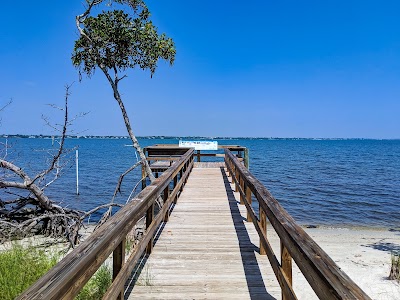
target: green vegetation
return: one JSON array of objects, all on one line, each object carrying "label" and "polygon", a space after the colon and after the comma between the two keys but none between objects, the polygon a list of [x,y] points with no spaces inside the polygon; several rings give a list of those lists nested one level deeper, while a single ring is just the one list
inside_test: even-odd
[{"label": "green vegetation", "polygon": [[136,277],[136,285],[141,286],[153,286],[154,279],[155,277],[152,273],[151,266],[147,264],[146,264],[143,269],[143,266],[140,267],[135,277]]},{"label": "green vegetation", "polygon": [[78,300],[94,300],[101,299],[105,293],[112,282],[112,274],[110,268],[103,264],[87,283],[75,299]]},{"label": "green vegetation", "polygon": [[133,250],[135,246],[135,242],[134,238],[130,238],[128,237],[126,238],[125,249],[126,253],[130,253],[131,251],[132,250]]},{"label": "green vegetation", "polygon": [[[39,247],[31,246],[25,247],[15,243],[11,248],[0,253],[0,299],[5,300],[10,300],[14,299],[48,271],[58,262],[61,257],[57,253],[52,254]],[[88,282],[76,298],[78,300],[100,300],[111,284],[112,280],[112,273],[109,267],[102,265],[99,269]]]},{"label": "green vegetation", "polygon": [[[96,69],[100,69],[107,79],[112,89],[114,98],[117,102],[120,108],[125,125],[133,146],[138,153],[150,181],[154,181],[155,178],[150,168],[145,155],[133,131],[120,91],[120,81],[127,77],[127,72],[136,68],[149,71],[151,76],[155,73],[159,60],[165,60],[172,65],[175,59],[176,50],[173,40],[164,34],[160,34],[157,28],[150,19],[150,12],[144,0],[87,0],[87,7],[85,11],[76,17],[76,21],[79,37],[75,42],[72,57],[72,64],[79,69],[79,74],[86,74],[89,78],[93,75]],[[101,6],[106,9],[99,12]],[[111,214],[111,207],[106,214]]]},{"label": "green vegetation", "polygon": [[45,250],[33,246],[23,247],[15,243],[10,249],[0,253],[0,299],[6,300],[9,299],[13,299],[21,293],[44,274],[57,263],[59,257],[56,255],[47,254]]},{"label": "green vegetation", "polygon": [[389,278],[391,280],[400,280],[400,253],[392,253],[391,260],[391,268]]}]

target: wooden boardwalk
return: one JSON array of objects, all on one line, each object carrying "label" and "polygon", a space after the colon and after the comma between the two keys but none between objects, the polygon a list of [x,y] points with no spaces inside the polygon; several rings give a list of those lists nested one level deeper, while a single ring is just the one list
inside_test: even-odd
[{"label": "wooden boardwalk", "polygon": [[[158,178],[145,188],[81,244],[24,292],[18,299],[73,299],[105,261],[112,254],[113,281],[103,298],[111,299],[280,299],[284,293],[284,299],[297,299],[295,290],[304,291],[308,286],[319,299],[366,299],[370,298],[296,222],[263,185],[248,169],[248,149],[238,146],[224,146],[224,162],[200,161],[200,157],[223,157],[219,154],[201,153],[193,148],[161,147],[149,147],[147,160],[153,163],[152,170]],[[126,253],[126,240],[139,221],[146,217],[146,228],[141,239],[131,253]],[[245,205],[239,205],[239,194],[232,191],[232,177],[228,178],[224,168],[228,168]],[[154,205],[161,195],[165,205],[154,216]],[[250,205],[252,197],[258,198],[259,209],[254,211]],[[163,222],[169,208],[173,210],[168,222]],[[154,166],[157,162],[166,160],[170,166]],[[180,194],[178,202],[175,206],[176,196]],[[259,255],[261,243],[261,252],[268,255]],[[266,217],[271,225],[267,226]]]},{"label": "wooden boardwalk", "polygon": [[268,258],[259,254],[259,239],[252,223],[247,223],[245,219],[246,213],[244,205],[240,205],[238,201],[238,194],[232,190],[230,180],[222,167],[213,167],[209,168],[194,168],[184,189],[168,221],[157,239],[152,253],[146,261],[133,288],[129,292],[128,299],[273,299],[281,297],[281,290],[269,263]]}]

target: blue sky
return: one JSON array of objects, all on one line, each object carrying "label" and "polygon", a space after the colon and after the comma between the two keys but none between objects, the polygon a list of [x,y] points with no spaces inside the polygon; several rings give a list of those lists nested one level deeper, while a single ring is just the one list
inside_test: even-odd
[{"label": "blue sky", "polygon": [[[120,85],[136,135],[189,135],[214,136],[289,137],[400,138],[400,1],[289,1],[152,1],[147,1],[155,24],[175,41],[177,52],[175,64],[171,67],[162,62],[152,80],[148,72],[132,70]],[[77,34],[73,18],[83,10],[83,1],[7,1],[2,4],[0,43],[1,76],[0,81],[0,106],[12,98],[14,102],[1,113],[2,122],[0,133],[13,134],[44,134],[52,132],[40,118],[43,113],[55,121],[61,121],[60,114],[49,108],[48,103],[63,104],[64,85],[74,82],[70,99],[71,113],[90,112],[85,117],[76,121],[73,128],[77,133],[101,135],[126,135],[120,112],[103,74],[98,71],[92,79],[84,78],[79,84],[77,72],[71,64],[70,57]]]}]

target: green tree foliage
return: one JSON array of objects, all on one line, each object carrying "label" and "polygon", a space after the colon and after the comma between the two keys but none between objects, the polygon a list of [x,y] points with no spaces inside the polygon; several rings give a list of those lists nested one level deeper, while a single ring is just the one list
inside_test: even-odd
[{"label": "green tree foliage", "polygon": [[138,67],[144,70],[150,70],[151,74],[155,72],[158,60],[163,59],[169,61],[171,65],[174,60],[176,51],[173,40],[164,34],[160,34],[149,18],[150,14],[148,9],[143,1],[113,1],[115,2],[129,5],[131,9],[129,14],[122,10],[112,10],[104,11],[95,16],[89,16],[83,20],[82,32],[80,38],[76,41],[72,57],[73,64],[81,69],[90,77],[97,67],[116,72],[124,71],[131,68]]},{"label": "green tree foliage", "polygon": [[[74,65],[90,77],[95,72],[96,68],[100,68],[106,77],[113,90],[113,96],[118,103],[129,135],[145,169],[147,175],[152,182],[155,178],[151,171],[145,156],[132,130],[130,121],[119,91],[119,82],[127,76],[119,73],[137,67],[143,70],[149,70],[152,77],[156,69],[158,61],[162,58],[172,64],[174,61],[176,52],[173,40],[164,34],[159,34],[157,29],[150,20],[150,13],[143,0],[107,0],[107,9],[94,16],[93,11],[105,0],[87,0],[87,8],[84,13],[76,17],[77,28],[80,34],[79,38],[75,43],[72,59]],[[120,8],[115,10],[113,6]]]}]

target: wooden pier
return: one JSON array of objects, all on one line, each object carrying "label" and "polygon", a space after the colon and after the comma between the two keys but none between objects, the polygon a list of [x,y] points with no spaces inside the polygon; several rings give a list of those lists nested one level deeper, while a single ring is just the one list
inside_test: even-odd
[{"label": "wooden pier", "polygon": [[[113,268],[113,282],[103,299],[297,299],[292,283],[293,266],[299,269],[319,299],[370,299],[336,264],[293,219],[263,185],[248,170],[248,150],[239,146],[223,146],[224,154],[213,155],[224,158],[223,162],[202,161],[201,157],[210,158],[213,154],[196,152],[193,148],[179,148],[167,145],[146,148],[147,158],[157,179],[147,186],[143,184],[143,190],[100,228],[17,299],[73,299],[99,267],[111,256]],[[139,220],[145,218],[146,229],[142,238],[131,253],[126,254],[126,238]],[[161,209],[155,209],[155,201],[163,201]],[[270,242],[273,231],[274,243]]]},{"label": "wooden pier", "polygon": [[156,241],[155,246],[130,293],[129,299],[255,299],[273,299],[280,297],[280,289],[267,258],[259,254],[258,242],[258,236],[253,226],[246,226],[246,210],[244,206],[239,204],[239,194],[233,190],[224,168],[199,168],[195,166],[185,187],[168,221]]}]

